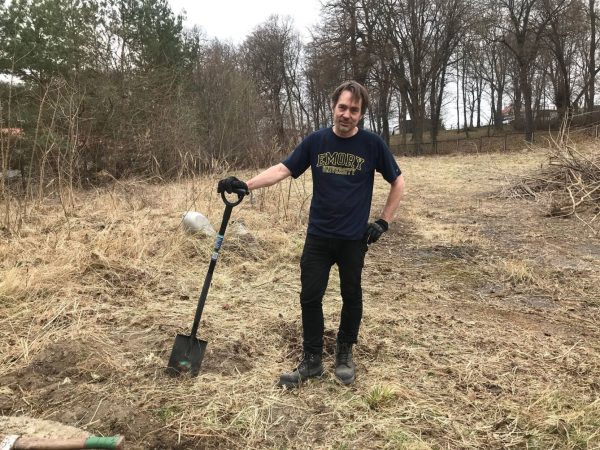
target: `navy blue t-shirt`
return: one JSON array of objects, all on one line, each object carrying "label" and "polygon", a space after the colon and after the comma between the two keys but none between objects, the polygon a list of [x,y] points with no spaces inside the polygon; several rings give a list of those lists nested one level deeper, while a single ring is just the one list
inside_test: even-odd
[{"label": "navy blue t-shirt", "polygon": [[282,163],[289,169],[293,177],[297,178],[310,166],[312,171],[313,185],[313,195],[310,209],[308,233],[323,237],[357,240],[362,238],[369,218],[371,205],[375,171],[381,173],[386,181],[391,183],[402,173],[393,156],[382,139],[374,133],[361,129],[353,137],[343,138],[336,135],[331,128],[325,128],[308,135]]}]

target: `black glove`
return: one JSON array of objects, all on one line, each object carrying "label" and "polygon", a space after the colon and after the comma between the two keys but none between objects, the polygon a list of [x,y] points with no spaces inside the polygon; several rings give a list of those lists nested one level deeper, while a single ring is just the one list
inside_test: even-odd
[{"label": "black glove", "polygon": [[383,219],[379,219],[374,222],[368,224],[364,237],[368,245],[374,243],[381,237],[383,233],[387,231],[389,227],[387,222]]},{"label": "black glove", "polygon": [[221,193],[225,192],[229,193],[243,191],[247,195],[249,194],[249,190],[246,183],[236,178],[237,177],[230,176],[230,177],[223,179],[218,182],[217,193]]}]

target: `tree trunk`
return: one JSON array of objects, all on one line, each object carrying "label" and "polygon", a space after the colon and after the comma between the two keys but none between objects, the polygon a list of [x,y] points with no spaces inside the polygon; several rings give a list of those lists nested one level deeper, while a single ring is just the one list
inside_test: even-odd
[{"label": "tree trunk", "polygon": [[413,108],[409,108],[411,118],[412,128],[412,142],[419,144],[423,143],[424,113],[420,105],[413,105]]},{"label": "tree trunk", "polygon": [[[436,144],[439,131],[439,127],[442,104],[443,104],[443,96],[445,85],[445,79],[447,66],[444,64],[442,71],[437,91],[437,98],[434,104],[432,109],[431,126],[431,139],[432,143]],[[435,93],[432,89],[432,98],[436,98]]]},{"label": "tree trunk", "polygon": [[513,110],[514,122],[519,125],[520,125],[523,118],[522,109],[523,98],[522,97],[522,85],[520,79],[520,75],[514,78],[514,95]]},{"label": "tree trunk", "polygon": [[590,43],[588,69],[588,91],[586,97],[586,111],[591,113],[594,109],[595,99],[595,87],[596,65],[595,61],[596,47],[596,23],[595,0],[589,0],[590,20]]},{"label": "tree trunk", "polygon": [[401,95],[399,95],[399,104],[400,102],[399,108],[400,112],[399,117],[399,127],[401,135],[401,142],[403,146],[406,146],[407,140],[406,119],[407,111],[406,102],[403,100]]},{"label": "tree trunk", "polygon": [[[494,114],[494,123],[495,129],[499,131],[503,130],[504,119],[502,109],[503,111],[503,86],[498,85],[496,89],[496,108]],[[513,114],[514,116],[514,109]]]},{"label": "tree trunk", "polygon": [[490,120],[488,126],[488,136],[489,136],[492,123],[496,124],[495,123],[496,117],[495,118],[496,110],[495,89],[494,83],[492,78],[492,80],[490,83]]},{"label": "tree trunk", "polygon": [[272,102],[273,100],[274,123],[275,131],[279,146],[283,146],[287,145],[285,137],[285,132],[283,118],[283,114],[281,110],[281,107],[278,96],[274,96]]},{"label": "tree trunk", "polygon": [[430,141],[435,143],[437,136],[437,128],[434,124],[434,118],[436,114],[436,106],[437,102],[436,95],[436,84],[438,80],[434,78],[431,84],[429,96],[429,105],[431,122],[430,133]]},{"label": "tree trunk", "polygon": [[477,82],[477,128],[481,128],[481,106],[483,90],[483,80],[481,77]]},{"label": "tree trunk", "polygon": [[460,76],[459,65],[457,62],[456,84],[457,88],[456,93],[456,106],[457,128],[457,133],[460,133],[460,101],[459,103],[460,97]]},{"label": "tree trunk", "polygon": [[463,70],[461,80],[462,78],[462,89],[463,111],[463,116],[464,130],[468,139],[469,135],[469,131],[467,117],[467,104],[466,81],[466,58],[463,61]]},{"label": "tree trunk", "polygon": [[389,120],[387,115],[385,115],[382,119],[382,137],[385,143],[389,146],[390,142],[390,133]]},{"label": "tree trunk", "polygon": [[519,82],[523,97],[525,116],[525,125],[524,123],[525,139],[528,142],[533,142],[533,137],[534,125],[532,105],[532,88],[528,76],[528,71],[526,66],[523,65],[519,67]]}]

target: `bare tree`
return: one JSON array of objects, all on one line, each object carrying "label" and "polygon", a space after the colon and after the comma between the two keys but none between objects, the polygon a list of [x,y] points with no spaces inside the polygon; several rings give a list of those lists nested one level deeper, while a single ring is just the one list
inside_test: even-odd
[{"label": "bare tree", "polygon": [[480,84],[478,88],[477,109],[479,118],[481,97],[485,88],[482,84],[486,84],[489,88],[490,106],[490,123],[493,123],[495,129],[500,132],[503,128],[503,119],[504,99],[507,87],[507,70],[509,51],[500,41],[502,30],[500,26],[500,17],[498,4],[494,3],[487,8],[481,7],[484,13],[474,24],[472,28],[472,38],[470,42],[469,56],[473,73]]},{"label": "bare tree", "polygon": [[271,120],[279,145],[287,146],[284,115],[286,110],[293,126],[297,126],[292,105],[294,94],[298,95],[297,80],[297,69],[301,48],[299,36],[293,27],[293,23],[290,18],[282,19],[274,14],[264,23],[258,26],[245,41],[242,47],[242,51],[249,76],[254,80],[258,89],[268,106]]},{"label": "bare tree", "polygon": [[[413,140],[418,143],[422,142],[425,121],[429,105],[432,128],[432,138],[436,139],[446,78],[447,65],[462,36],[468,15],[466,2],[459,0],[444,1],[440,0],[385,0],[381,2],[383,13],[379,15],[380,25],[386,38],[386,43],[393,51],[392,68],[395,84],[401,95],[411,117],[413,128]],[[428,102],[432,97],[436,100]]]},{"label": "bare tree", "polygon": [[371,128],[376,132],[381,135],[384,140],[389,144],[390,127],[389,121],[391,113],[391,105],[393,93],[392,86],[391,71],[389,66],[384,59],[379,58],[371,71],[371,81],[372,85],[370,93],[371,99],[371,104],[370,111],[372,118],[373,125]]},{"label": "bare tree", "polygon": [[[544,13],[548,18],[548,29],[545,34],[546,38],[546,45],[553,57],[549,74],[554,90],[554,102],[559,113],[560,117],[572,113],[572,94],[575,72],[575,63],[578,41],[577,37],[585,21],[585,12],[582,4],[576,0],[566,3],[560,15],[551,13],[557,8],[556,0],[543,0]],[[583,73],[581,78],[586,77]]]},{"label": "bare tree", "polygon": [[353,79],[365,85],[369,84],[369,76],[374,64],[374,55],[369,46],[368,40],[372,38],[370,13],[372,13],[372,0],[331,0],[323,3],[322,10],[322,21],[315,31],[312,42],[307,45],[307,86],[311,107],[314,112],[313,121],[316,127],[321,127],[328,123],[330,116],[329,94],[342,80]]},{"label": "bare tree", "polygon": [[337,58],[332,58],[326,41],[317,38],[307,45],[304,73],[306,80],[306,87],[308,103],[308,108],[310,112],[312,128],[319,129],[326,126],[330,119],[329,94],[334,88],[337,82],[341,68],[341,60]]},{"label": "bare tree", "polygon": [[[595,0],[588,0],[587,4],[582,4],[583,0],[579,0],[585,12],[586,20],[580,24],[581,29],[577,37],[577,42],[576,47],[578,54],[577,60],[579,61],[583,75],[578,87],[580,90],[574,97],[573,103],[578,103],[582,96],[584,99],[584,107],[585,111],[590,112],[594,111],[596,87],[596,78],[600,70],[600,66],[597,66],[597,60],[596,56],[598,47],[598,37],[597,32],[598,14]],[[594,120],[591,116],[589,120]]]},{"label": "bare tree", "polygon": [[487,80],[490,84],[491,90],[491,102],[494,128],[497,130],[503,130],[504,114],[504,94],[505,96],[508,80],[508,62],[509,56],[507,47],[500,43],[498,39],[498,28],[494,27],[492,34],[484,41],[486,46],[486,64],[489,68]]},{"label": "bare tree", "polygon": [[353,79],[362,84],[367,84],[368,75],[373,63],[372,54],[367,45],[368,31],[364,28],[372,23],[368,16],[373,5],[371,0],[331,0],[324,3],[322,10],[323,16],[323,22],[318,31],[319,40],[322,44],[326,44],[331,52],[330,58],[340,58],[342,72],[338,75],[338,79]]},{"label": "bare tree", "polygon": [[[499,3],[505,16],[503,23],[505,33],[501,40],[511,51],[517,67],[518,90],[515,86],[515,96],[520,92],[523,98],[525,115],[525,137],[527,141],[533,141],[534,120],[532,106],[532,69],[539,52],[542,39],[550,21],[563,11],[569,0],[557,0],[547,9],[543,3],[547,0],[500,0]],[[515,97],[515,107],[517,102]]]}]

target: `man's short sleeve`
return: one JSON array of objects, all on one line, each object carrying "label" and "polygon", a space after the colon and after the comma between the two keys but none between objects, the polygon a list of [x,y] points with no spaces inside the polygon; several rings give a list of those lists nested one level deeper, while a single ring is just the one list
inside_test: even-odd
[{"label": "man's short sleeve", "polygon": [[292,153],[285,158],[282,162],[290,171],[293,178],[297,178],[305,172],[310,165],[310,150],[309,137],[307,137],[298,145]]},{"label": "man's short sleeve", "polygon": [[394,157],[389,149],[382,139],[379,146],[379,156],[377,159],[377,164],[376,171],[382,174],[385,180],[391,183],[395,181],[397,177],[401,175],[401,171]]}]

